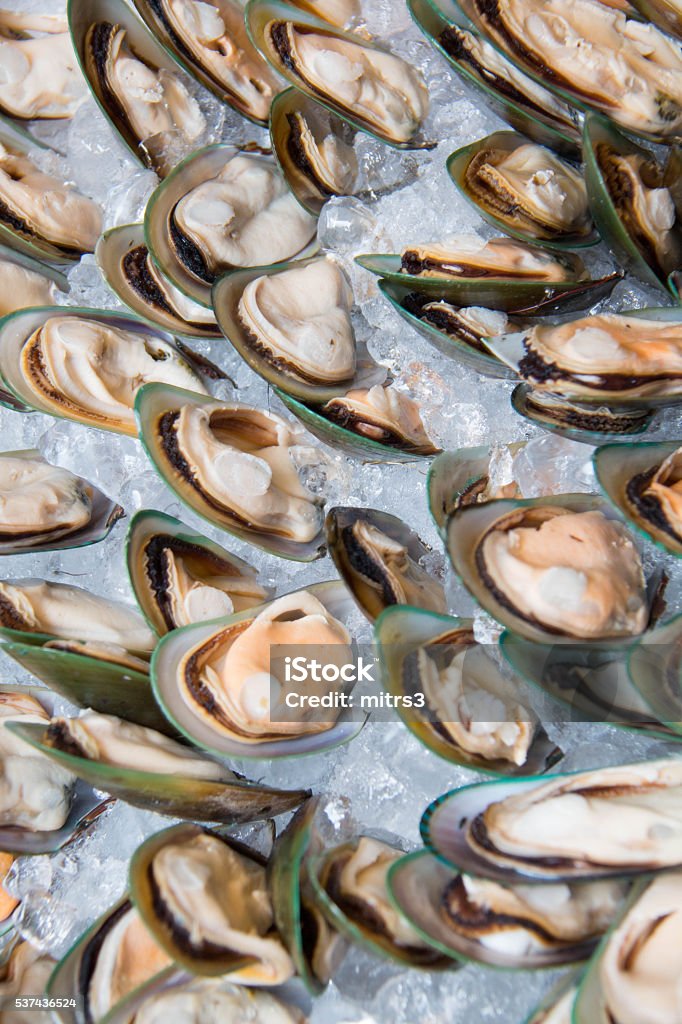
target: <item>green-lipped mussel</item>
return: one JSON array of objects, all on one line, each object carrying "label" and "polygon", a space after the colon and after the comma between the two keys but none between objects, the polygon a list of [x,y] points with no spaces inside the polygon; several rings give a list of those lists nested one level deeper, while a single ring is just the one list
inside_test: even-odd
[{"label": "green-lipped mussel", "polygon": [[612,441],[616,442],[641,433],[647,430],[655,414],[654,410],[636,407],[611,407],[605,402],[601,405],[591,405],[569,400],[560,395],[534,389],[526,384],[519,384],[512,393],[511,404],[515,411],[526,419],[557,435],[589,444],[600,444]]},{"label": "green-lipped mussel", "polygon": [[500,498],[514,498],[522,496],[512,474],[512,460],[524,446],[524,442],[515,442],[510,444],[465,448],[443,453],[436,458],[430,466],[427,481],[429,510],[440,533],[444,532],[448,518],[459,508],[468,505],[482,503]]},{"label": "green-lipped mussel", "polygon": [[3,114],[21,120],[71,118],[85,98],[84,86],[75,64],[66,21],[63,17],[10,9],[0,12],[0,74],[3,84],[0,100],[0,110]]}]

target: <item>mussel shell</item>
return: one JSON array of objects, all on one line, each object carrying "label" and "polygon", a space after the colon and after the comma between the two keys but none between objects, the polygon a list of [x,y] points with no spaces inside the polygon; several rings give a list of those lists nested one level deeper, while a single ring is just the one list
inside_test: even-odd
[{"label": "mussel shell", "polygon": [[440,914],[440,905],[445,888],[458,877],[459,872],[447,866],[428,850],[419,850],[404,857],[389,869],[388,888],[393,903],[410,922],[422,939],[444,954],[464,963],[471,962],[503,970],[529,970],[546,969],[587,959],[597,944],[597,939],[579,941],[572,944],[559,942],[545,951],[533,951],[522,955],[506,953],[488,948],[474,937],[467,938],[449,927]]},{"label": "mussel shell", "polygon": [[450,517],[447,524],[446,547],[453,568],[467,589],[479,604],[502,625],[513,633],[537,643],[557,643],[558,635],[538,625],[531,623],[500,603],[486,585],[480,574],[477,563],[476,554],[484,536],[497,520],[516,510],[548,506],[556,506],[578,512],[597,510],[612,518],[617,518],[608,504],[602,498],[589,494],[564,494],[524,500],[500,499],[482,504],[460,508]]},{"label": "mussel shell", "polygon": [[328,873],[337,857],[352,853],[358,843],[357,838],[317,856],[311,857],[309,871],[313,897],[318,907],[331,926],[359,948],[383,959],[407,967],[431,970],[453,969],[455,965],[451,958],[434,949],[431,955],[426,950],[420,951],[417,955],[412,951],[393,942],[390,937],[370,928],[354,917],[350,917],[335,901],[328,892],[323,880]]},{"label": "mussel shell", "polygon": [[360,131],[366,132],[395,149],[410,149],[433,148],[435,143],[426,141],[420,131],[406,142],[399,142],[370,125],[362,116],[335,102],[332,96],[319,94],[278,57],[266,35],[266,27],[274,19],[310,27],[329,37],[343,39],[379,52],[392,52],[374,42],[370,42],[357,33],[346,32],[315,16],[278,0],[250,0],[245,13],[247,28],[251,40],[269,64],[293,86],[314,101],[322,105]]},{"label": "mussel shell", "polygon": [[368,463],[393,463],[397,464],[414,462],[432,456],[416,453],[408,449],[402,449],[392,445],[388,445],[364,436],[334,422],[321,414],[316,406],[305,404],[278,388],[274,388],[275,393],[289,411],[294,414],[297,418],[310,433],[329,446],[346,454]]},{"label": "mussel shell", "polygon": [[651,161],[652,153],[621,133],[613,124],[593,113],[585,118],[583,136],[584,170],[591,210],[600,233],[620,265],[648,284],[673,291],[660,269],[650,263],[631,237],[619,215],[606,184],[597,156],[597,147],[604,143],[621,155],[640,154]]},{"label": "mussel shell", "polygon": [[631,681],[655,716],[677,735],[682,737],[682,616],[677,616],[661,626],[647,631],[630,650],[627,667]]},{"label": "mussel shell", "polygon": [[591,247],[601,240],[593,224],[589,231],[557,233],[554,237],[549,237],[549,228],[541,235],[523,231],[501,215],[495,212],[478,197],[467,182],[467,170],[472,160],[482,151],[501,151],[511,153],[522,145],[527,144],[528,140],[518,132],[508,131],[499,131],[458,149],[449,156],[446,163],[448,174],[460,193],[478,212],[482,218],[500,231],[530,244],[551,250],[561,251]]},{"label": "mussel shell", "polygon": [[[169,27],[159,13],[161,6],[157,0],[133,0],[134,6],[152,34],[157,38],[172,57],[186,71],[222,101],[235,109],[239,114],[258,125],[265,125],[267,121],[254,116],[245,103],[228,89],[206,69]],[[238,8],[240,5],[238,0],[232,0],[231,5]]]},{"label": "mussel shell", "polygon": [[344,137],[353,133],[347,124],[295,88],[288,88],[278,95],[272,102],[270,114],[270,134],[273,151],[292,192],[301,205],[311,214],[318,217],[323,206],[331,195],[356,194],[354,189],[349,192],[328,192],[322,189],[313,176],[307,169],[293,158],[290,141],[292,130],[289,117],[294,114],[301,114],[310,127],[315,129],[323,119],[328,120],[329,124],[326,134]]},{"label": "mussel shell", "polygon": [[247,563],[208,538],[192,530],[180,521],[164,513],[146,509],[137,512],[131,520],[125,544],[127,569],[130,582],[141,610],[150,627],[161,636],[169,631],[168,625],[159,608],[142,563],[147,545],[155,538],[162,538],[169,542],[180,541],[188,543],[199,555],[203,552],[209,564],[231,566],[237,573],[247,575],[255,579],[255,570]]},{"label": "mussel shell", "polygon": [[[132,316],[113,311],[67,306],[45,306],[19,311],[0,319],[0,381],[14,398],[32,411],[42,412],[59,419],[67,419],[110,432],[136,436],[135,427],[119,428],[103,424],[85,414],[79,416],[59,413],[30,390],[27,386],[20,371],[20,354],[26,340],[51,317],[83,317],[111,327],[162,340],[180,351],[172,335],[154,328]],[[206,366],[201,359],[182,346],[181,355],[196,373],[206,372]],[[217,368],[208,363],[212,373]]]},{"label": "mussel shell", "polygon": [[212,398],[200,394],[164,385],[150,384],[141,388],[136,397],[135,409],[140,438],[147,455],[160,476],[185,505],[212,524],[246,541],[282,557],[299,561],[312,561],[322,556],[324,552],[322,531],[309,543],[301,543],[257,529],[251,529],[227,513],[223,514],[205,501],[200,493],[179,476],[171,464],[159,439],[157,425],[160,418],[170,411],[178,410],[187,404],[199,405],[212,403]]},{"label": "mussel shell", "polygon": [[652,410],[636,408],[610,408],[605,404],[597,408],[570,401],[547,393],[534,391],[530,385],[522,383],[515,388],[511,396],[512,407],[520,416],[550,432],[569,439],[591,445],[623,441],[648,429],[655,414]]},{"label": "mussel shell", "polygon": [[[476,447],[447,451],[436,457],[429,467],[427,478],[427,493],[430,513],[440,534],[444,537],[448,518],[460,507],[478,503],[478,497],[488,484],[490,465],[496,446],[485,445]],[[501,447],[506,448],[510,456],[515,456],[524,447],[526,442],[513,442]]]},{"label": "mussel shell", "polygon": [[[633,641],[617,645],[593,642],[589,645],[571,644],[540,644],[525,640],[506,631],[500,639],[500,649],[511,667],[525,679],[571,711],[571,720],[601,722],[669,741],[677,738],[673,730],[655,716],[644,711],[639,713],[619,700],[623,690],[627,691],[632,688],[627,669],[628,653],[633,647]],[[635,688],[634,699],[639,696]]]},{"label": "mussel shell", "polygon": [[383,596],[379,596],[375,590],[367,584],[349,559],[346,540],[355,523],[367,523],[406,548],[409,558],[417,564],[432,551],[413,530],[397,517],[375,509],[338,506],[329,510],[325,522],[328,548],[335,566],[363,614],[373,623],[388,605]]},{"label": "mussel shell", "polygon": [[144,142],[134,135],[116,107],[116,99],[105,100],[98,85],[92,81],[85,52],[87,35],[91,26],[99,22],[107,22],[126,30],[126,40],[138,58],[154,69],[164,69],[177,78],[180,65],[170,53],[148,29],[132,8],[122,0],[68,0],[67,13],[72,41],[81,70],[95,101],[117,135],[137,162],[161,174],[163,169],[160,164],[145,148]]},{"label": "mussel shell", "polygon": [[[168,734],[175,733],[155,703],[149,676],[141,672],[83,654],[42,646],[46,639],[54,638],[18,632],[14,632],[9,641],[2,644],[0,650],[56,692],[80,708],[90,708],[103,714],[111,714]],[[12,631],[2,630],[2,636],[8,636]]]},{"label": "mussel shell", "polygon": [[429,0],[407,0],[408,9],[413,19],[434,47],[468,86],[480,94],[487,107],[518,131],[538,142],[570,157],[577,157],[580,153],[580,142],[577,116],[574,130],[554,119],[549,112],[543,112],[529,103],[524,103],[522,97],[512,99],[474,74],[466,61],[457,58],[440,43],[440,36],[452,24],[478,36],[478,32],[470,21],[454,3],[450,4],[447,14]]},{"label": "mussel shell", "polygon": [[[629,395],[622,392],[592,390],[589,395],[572,393],[570,381],[565,381],[561,394],[570,401],[575,401],[578,405],[599,406],[608,404],[610,408],[625,412],[634,409],[653,409],[663,406],[672,406],[682,403],[682,385],[679,394],[644,396]],[[484,343],[496,356],[521,375],[518,368],[525,355],[524,343],[527,332],[522,332],[508,334],[487,338]],[[648,308],[620,310],[619,314],[633,318],[663,322],[682,322],[682,307],[650,307]]]},{"label": "mussel shell", "polygon": [[513,373],[495,357],[486,352],[480,352],[462,339],[450,336],[433,325],[421,319],[406,309],[402,303],[405,297],[416,290],[397,283],[393,280],[381,279],[376,283],[379,291],[401,317],[441,353],[488,377],[503,379],[513,379]]},{"label": "mussel shell", "polygon": [[[243,743],[214,731],[183,700],[177,685],[178,665],[188,650],[205,641],[210,637],[236,623],[253,620],[267,605],[263,605],[225,618],[181,628],[166,635],[159,644],[152,659],[152,684],[157,702],[166,717],[178,731],[195,746],[217,756],[259,760],[301,756],[331,749],[354,738],[364,726],[364,717],[359,717],[350,709],[342,709],[335,724],[328,730],[292,738],[284,738],[258,743]],[[332,581],[302,588],[315,596],[333,616],[343,621],[348,618],[352,610],[351,598],[342,582]]]},{"label": "mussel shell", "polygon": [[[220,975],[237,970],[254,962],[253,958],[227,951],[203,960],[182,945],[173,932],[170,923],[159,915],[156,902],[151,868],[154,857],[166,845],[185,840],[209,831],[197,825],[180,824],[156,833],[147,839],[137,848],[130,862],[129,877],[131,899],[140,916],[158,944],[174,961],[194,974],[210,976]],[[265,867],[265,858],[253,849],[230,838],[222,833],[212,833],[241,854]]]},{"label": "mussel shell", "polygon": [[[473,643],[473,620],[446,616],[407,606],[390,607],[383,612],[375,624],[374,635],[379,651],[381,678],[385,690],[397,698],[411,694],[409,657],[415,656],[419,649],[432,644],[446,644]],[[406,707],[401,700],[396,705],[397,713],[408,728],[424,746],[448,762],[490,775],[507,776],[538,774],[545,772],[562,758],[563,752],[551,741],[539,723],[525,762],[521,767],[508,760],[485,758],[457,746],[454,739],[445,737],[432,710],[427,706],[422,714],[414,707]]]},{"label": "mussel shell", "polygon": [[625,517],[630,524],[659,547],[682,558],[682,541],[663,527],[656,518],[657,506],[652,509],[653,518],[646,514],[645,509],[639,506],[630,490],[630,483],[637,477],[645,477],[654,470],[679,447],[682,442],[671,441],[621,445],[607,445],[596,450],[593,456],[593,462],[596,478],[604,494]]},{"label": "mussel shell", "polygon": [[[92,507],[90,521],[83,527],[52,539],[48,536],[41,540],[41,535],[36,535],[34,540],[16,545],[11,539],[0,541],[0,556],[69,549],[87,546],[98,542],[106,538],[114,526],[125,514],[121,506],[113,502],[94,486],[89,484],[92,491]],[[42,456],[37,449],[0,453],[0,459],[7,457],[17,457],[40,460]]]},{"label": "mussel shell", "polygon": [[352,388],[365,388],[384,381],[386,377],[386,368],[373,361],[364,344],[357,344],[357,372],[352,380],[334,384],[313,383],[278,365],[259,350],[239,317],[238,306],[243,293],[248,284],[256,278],[274,276],[282,272],[303,268],[313,262],[317,262],[318,256],[309,259],[290,261],[263,267],[231,271],[219,278],[212,288],[212,301],[218,323],[223,334],[253,371],[275,387],[301,402],[320,404],[345,393]]},{"label": "mussel shell", "polygon": [[132,312],[153,327],[194,340],[200,340],[221,337],[221,332],[217,324],[200,328],[183,320],[159,306],[146,301],[124,276],[122,269],[122,261],[129,252],[145,245],[143,224],[131,224],[111,228],[103,234],[97,244],[95,255],[99,267],[109,287]]},{"label": "mussel shell", "polygon": [[603,278],[592,280],[552,282],[541,280],[511,281],[507,279],[490,277],[428,278],[401,272],[401,257],[397,254],[363,254],[355,257],[355,262],[392,285],[404,286],[412,292],[419,292],[451,300],[459,306],[480,306],[535,316],[574,312],[589,308],[608,295],[623,276],[622,272],[615,272]]},{"label": "mussel shell", "polygon": [[[211,284],[199,280],[191,274],[178,257],[171,243],[171,219],[176,205],[184,196],[204,182],[215,177],[238,151],[233,145],[215,144],[198,150],[180,162],[152,194],[145,210],[144,229],[146,243],[154,261],[163,273],[179,290],[198,303],[207,307],[212,307]],[[299,253],[291,255],[302,259],[317,250],[317,241],[315,237]],[[259,159],[271,160],[265,155]]]},{"label": "mussel shell", "polygon": [[136,768],[115,766],[67,752],[45,743],[46,728],[42,724],[17,722],[8,724],[10,731],[19,736],[40,752],[86,782],[93,788],[138,807],[175,818],[189,819],[196,821],[236,824],[269,818],[296,808],[309,794],[308,790],[278,790],[242,779],[225,782],[217,782],[140,770]]}]

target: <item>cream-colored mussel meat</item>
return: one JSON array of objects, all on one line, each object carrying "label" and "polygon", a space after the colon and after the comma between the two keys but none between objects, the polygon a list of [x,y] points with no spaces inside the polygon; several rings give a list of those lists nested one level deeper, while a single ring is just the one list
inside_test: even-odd
[{"label": "cream-colored mussel meat", "polygon": [[34,539],[54,539],[80,529],[89,523],[92,510],[92,489],[82,480],[67,470],[49,464],[41,458],[23,457],[19,453],[0,457],[0,540],[31,543]]},{"label": "cream-colored mussel meat", "polygon": [[66,414],[83,422],[132,434],[136,433],[133,408],[136,393],[142,385],[154,381],[206,394],[206,390],[198,376],[174,347],[161,337],[78,316],[57,316],[49,318],[26,339],[20,357],[21,372],[28,387],[35,392],[39,400],[53,408],[56,414]]},{"label": "cream-colored mussel meat", "polygon": [[413,451],[417,454],[436,454],[439,450],[428,435],[424,426],[418,404],[406,394],[391,386],[375,385],[369,388],[354,388],[342,396],[332,399],[322,407],[322,413],[333,422],[359,435],[386,445]]},{"label": "cream-colored mussel meat", "polygon": [[273,73],[251,44],[246,31],[241,4],[232,0],[214,0],[210,2],[198,2],[194,0],[156,0],[148,4],[162,22],[180,50],[188,54],[225,92],[247,115],[266,122],[272,100],[278,90],[278,83]]},{"label": "cream-colored mussel meat", "polygon": [[355,339],[350,314],[353,301],[352,291],[341,269],[334,263],[323,258],[315,261],[302,268],[293,268],[282,273],[256,278],[247,285],[239,301],[238,314],[255,348],[274,364],[306,380],[317,383],[336,383],[350,380],[354,375],[356,363]]},{"label": "cream-colored mussel meat", "polygon": [[0,696],[0,825],[15,826],[32,831],[52,831],[61,828],[67,820],[71,801],[71,791],[74,779],[70,772],[56,764],[4,727],[8,722],[37,723],[49,724],[49,717],[40,703],[27,694],[2,692]]},{"label": "cream-colored mussel meat", "polygon": [[54,304],[58,289],[52,280],[38,271],[22,265],[0,255],[0,318],[21,309],[29,307]]},{"label": "cream-colored mussel meat", "polygon": [[193,957],[200,958],[205,951],[213,953],[218,950],[254,958],[256,962],[239,970],[239,980],[246,984],[270,986],[282,983],[294,974],[293,964],[274,927],[274,917],[267,884],[265,867],[256,859],[239,852],[215,835],[202,832],[168,842],[154,854],[149,867],[149,873],[155,898],[155,912],[161,916],[172,934],[174,941]]},{"label": "cream-colored mussel meat", "polygon": [[553,505],[510,513],[492,525],[476,550],[477,567],[485,584],[498,602],[528,622],[556,633],[587,639],[637,635],[645,629],[648,617],[643,570],[638,552],[628,532],[620,522],[608,518],[600,511],[573,512]]},{"label": "cream-colored mussel meat", "polygon": [[[24,1024],[28,1012],[19,1006],[13,1010],[11,1000],[38,996],[45,993],[47,984],[56,962],[28,942],[19,942],[13,948],[8,960],[0,970],[0,1001],[4,1006],[2,1013],[3,1024]],[[32,1024],[50,1024],[53,1018],[49,1010],[35,1009],[30,1011]]]},{"label": "cream-colored mussel meat", "polygon": [[682,872],[659,875],[646,888],[610,936],[600,960],[598,969],[603,1001],[609,1021],[615,1024],[672,1024],[682,1019]]},{"label": "cream-colored mussel meat", "polygon": [[217,330],[217,325],[213,309],[201,305],[187,296],[162,274],[152,259],[146,245],[142,244],[130,249],[123,257],[120,264],[120,272],[131,289],[152,309],[177,318],[187,327],[203,331],[213,328]]},{"label": "cream-colored mussel meat", "polygon": [[0,109],[12,116],[23,119],[46,118],[70,118],[85,98],[87,91],[79,70],[65,18],[2,9],[0,13]]},{"label": "cream-colored mussel meat", "polygon": [[317,94],[361,118],[375,131],[397,143],[407,143],[415,134],[428,111],[428,92],[418,71],[397,56],[365,45],[359,36],[357,42],[289,21],[271,21],[265,30],[271,45],[283,66],[289,68]]},{"label": "cream-colored mussel meat", "polygon": [[352,190],[358,174],[358,162],[354,149],[337,134],[332,131],[317,133],[303,111],[293,111],[287,114],[288,130],[286,145],[291,166],[287,169],[287,173],[302,177],[308,189],[312,186],[322,199],[335,195],[349,194]]},{"label": "cream-colored mussel meat", "polygon": [[27,241],[46,242],[61,254],[73,259],[85,252],[93,252],[102,227],[102,213],[97,204],[51,174],[42,172],[29,157],[15,152],[0,143],[0,222]]},{"label": "cream-colored mussel meat", "polygon": [[627,483],[626,489],[628,501],[635,507],[638,517],[669,534],[682,542],[682,448],[678,448],[653,469],[633,477]]},{"label": "cream-colored mussel meat", "polygon": [[132,1024],[219,1024],[240,1024],[247,1021],[251,1024],[303,1024],[304,1018],[297,1009],[286,1005],[266,991],[253,989],[231,983],[228,975],[223,979],[195,979],[173,987],[149,997],[136,1013]]},{"label": "cream-colored mussel meat", "polygon": [[346,26],[361,13],[361,5],[360,0],[294,0],[294,5],[319,17],[338,27]]},{"label": "cream-colored mussel meat", "polygon": [[199,406],[188,405],[164,417],[160,425],[167,456],[177,471],[204,499],[214,509],[230,516],[249,528],[305,543],[315,538],[321,528],[321,512],[317,500],[300,482],[291,450],[298,442],[298,432],[277,416],[246,406],[218,402]]},{"label": "cream-colored mussel meat", "polygon": [[418,654],[419,679],[429,710],[435,717],[435,723],[457,747],[491,760],[501,759],[522,766],[526,761],[536,728],[536,720],[532,711],[519,702],[512,684],[501,673],[492,658],[480,647],[468,645],[457,651],[446,665],[440,666],[426,648],[420,648]]},{"label": "cream-colored mussel meat", "polygon": [[498,277],[502,278],[543,280],[558,282],[574,279],[575,274],[570,271],[566,264],[554,256],[513,239],[498,237],[486,241],[476,235],[462,234],[451,238],[442,243],[428,243],[406,247],[401,254],[401,270],[407,274],[432,278],[469,277]]},{"label": "cream-colored mussel meat", "polygon": [[171,217],[171,240],[178,258],[189,271],[201,281],[212,282],[220,272],[235,267],[248,267],[266,265],[293,257],[305,247],[315,234],[316,220],[302,208],[289,190],[283,175],[273,163],[265,159],[246,155],[235,155],[216,176],[194,187],[176,204]]},{"label": "cream-colored mussel meat", "polygon": [[[248,743],[266,742],[275,738],[322,732],[332,727],[338,712],[332,709],[317,710],[307,707],[287,707],[286,694],[297,691],[294,684],[285,679],[282,665],[279,675],[272,674],[278,669],[270,659],[271,647],[278,645],[298,646],[315,645],[324,653],[325,663],[341,668],[351,662],[350,636],[346,629],[311,592],[299,591],[273,601],[253,619],[219,630],[206,641],[186,653],[178,668],[182,698],[195,714],[218,733]],[[329,683],[306,680],[306,692],[323,696],[330,691]]]}]

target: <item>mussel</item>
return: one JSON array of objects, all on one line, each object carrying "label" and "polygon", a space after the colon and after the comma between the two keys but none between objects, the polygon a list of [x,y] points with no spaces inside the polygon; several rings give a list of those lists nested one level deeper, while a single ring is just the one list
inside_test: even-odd
[{"label": "mussel", "polygon": [[11,9],[0,12],[0,111],[9,116],[25,120],[38,119],[60,119],[71,118],[86,97],[65,18]]},{"label": "mussel", "polygon": [[428,111],[428,92],[419,72],[406,61],[355,33],[343,32],[316,18],[305,14],[278,0],[263,0],[247,8],[247,25],[252,38],[268,61],[295,86],[312,98],[321,102],[356,126],[395,146],[415,145],[415,138]]},{"label": "mussel", "polygon": [[625,407],[608,406],[606,397],[601,405],[581,403],[541,390],[537,390],[526,384],[519,384],[512,393],[511,404],[517,413],[532,422],[557,435],[590,444],[599,444],[628,438],[646,431],[655,413],[649,409],[629,406]]},{"label": "mussel", "polygon": [[248,37],[244,22],[244,11],[238,0],[214,0],[207,2],[192,0],[135,0],[136,8],[151,30],[191,72],[201,82],[217,96],[249,119],[266,125],[271,103],[278,90],[278,83],[270,68],[257,52]]},{"label": "mussel", "polygon": [[304,1024],[304,1018],[297,1007],[267,991],[232,982],[228,973],[224,978],[192,978],[167,985],[157,985],[158,990],[141,999],[139,1007],[131,1020],[132,1024],[200,1024],[207,1005],[218,1015],[222,1024],[239,1024],[243,1021],[248,1021],[252,1024]]},{"label": "mussel", "polygon": [[[16,1012],[9,1008],[14,1001],[30,997],[36,998],[44,995],[48,981],[56,963],[49,955],[42,953],[28,941],[22,941],[14,945],[7,960],[0,970],[0,1000],[8,1008],[2,1011],[6,1024],[20,1024],[22,1011],[19,1002],[15,1002]],[[49,1024],[50,1016],[49,1011],[31,1010],[35,1024]]]},{"label": "mussel", "polygon": [[507,445],[494,445],[460,449],[443,453],[434,460],[430,467],[427,482],[429,510],[440,533],[444,533],[448,518],[461,507],[483,503],[497,499],[522,497],[512,470],[512,460],[524,447],[525,442],[515,442]]},{"label": "mussel", "polygon": [[347,27],[360,13],[360,0],[293,0],[291,5],[323,19],[331,24],[340,28]]},{"label": "mussel", "polygon": [[54,304],[60,292],[64,293],[68,292],[68,283],[65,277],[53,268],[13,249],[0,245],[0,318],[20,309],[35,306]]},{"label": "mussel", "polygon": [[250,153],[236,152],[232,146],[220,145],[200,150],[184,161],[157,189],[148,203],[145,215],[145,237],[153,260],[178,289],[201,304],[211,306],[211,286],[222,273],[233,269],[268,265],[305,255],[315,236],[316,220],[301,207],[289,190],[283,175],[271,157]]}]

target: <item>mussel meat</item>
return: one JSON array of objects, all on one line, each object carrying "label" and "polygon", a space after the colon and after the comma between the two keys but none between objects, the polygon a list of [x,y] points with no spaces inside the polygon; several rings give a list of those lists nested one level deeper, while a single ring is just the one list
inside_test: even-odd
[{"label": "mussel meat", "polygon": [[401,255],[401,271],[412,276],[449,279],[454,277],[473,278],[493,277],[514,280],[545,280],[549,283],[583,279],[585,270],[580,262],[549,254],[515,239],[497,237],[487,241],[475,235],[458,235],[443,243],[432,243],[405,247]]},{"label": "mussel meat", "polygon": [[54,119],[71,118],[84,99],[86,94],[65,20],[60,17],[20,11],[2,10],[0,16],[0,110],[11,117],[28,120],[38,118]]},{"label": "mussel meat", "polygon": [[426,432],[417,403],[406,394],[389,385],[383,386],[377,384],[369,388],[355,388],[343,395],[332,399],[320,408],[320,413],[332,422],[352,432],[387,446],[421,455],[436,455],[440,450],[432,441]]}]

